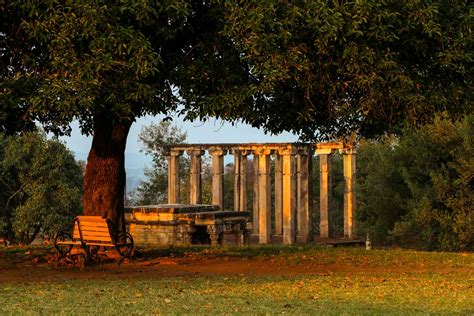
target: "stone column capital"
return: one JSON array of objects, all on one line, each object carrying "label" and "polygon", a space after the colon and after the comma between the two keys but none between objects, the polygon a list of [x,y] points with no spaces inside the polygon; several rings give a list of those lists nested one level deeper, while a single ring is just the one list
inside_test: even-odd
[{"label": "stone column capital", "polygon": [[288,155],[292,156],[297,154],[298,152],[297,148],[296,148],[292,146],[290,147],[282,148],[278,150],[279,155],[284,156],[288,156]]},{"label": "stone column capital", "polygon": [[343,148],[342,150],[341,148],[339,152],[344,155],[356,155],[357,153],[357,152],[356,148]]},{"label": "stone column capital", "polygon": [[220,148],[213,148],[208,150],[209,155],[214,156],[222,156],[227,154],[227,150]]},{"label": "stone column capital", "polygon": [[316,148],[315,150],[316,154],[321,155],[328,155],[332,154],[335,150],[330,148]]},{"label": "stone column capital", "polygon": [[172,149],[168,151],[167,156],[178,157],[182,156],[183,152],[182,150],[176,150]]},{"label": "stone column capital", "polygon": [[236,148],[232,148],[231,147],[230,152],[232,155],[237,155],[246,156],[252,154],[252,150]]},{"label": "stone column capital", "polygon": [[163,151],[163,155],[167,157],[179,157],[183,155],[184,150],[174,149],[169,148],[165,148]]},{"label": "stone column capital", "polygon": [[257,148],[253,150],[254,154],[254,155],[261,156],[266,156],[271,155],[274,151],[274,150],[266,148]]},{"label": "stone column capital", "polygon": [[186,150],[186,153],[190,156],[203,156],[205,153],[205,151],[201,149],[190,149]]}]

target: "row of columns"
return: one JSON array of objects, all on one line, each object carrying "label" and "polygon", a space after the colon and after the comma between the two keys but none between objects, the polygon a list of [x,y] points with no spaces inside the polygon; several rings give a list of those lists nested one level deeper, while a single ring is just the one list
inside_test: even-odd
[{"label": "row of columns", "polygon": [[[311,241],[312,217],[310,203],[312,159],[313,150],[310,146],[301,147],[289,144],[275,148],[270,148],[263,145],[251,149],[233,148],[228,150],[218,146],[208,148],[208,152],[212,157],[212,204],[220,205],[223,210],[224,200],[224,157],[228,152],[234,156],[234,209],[240,211],[247,211],[247,177],[248,155],[253,155],[254,170],[253,203],[253,233],[259,236],[259,243],[270,243],[272,235],[281,236],[284,243],[307,242]],[[316,152],[320,157],[320,236],[324,238],[331,237],[331,182],[332,154],[338,149],[330,146],[316,146]],[[345,186],[344,197],[344,234],[348,237],[353,237],[355,233],[355,196],[354,192],[355,174],[355,150],[342,148],[343,157]],[[201,175],[201,157],[206,152],[199,147],[185,150],[191,159],[190,172],[190,204],[202,204]],[[169,156],[168,203],[173,204],[179,203],[179,156],[185,151],[179,148],[170,150]],[[275,229],[272,233],[271,159],[274,155],[275,199],[275,206],[274,215]]]}]

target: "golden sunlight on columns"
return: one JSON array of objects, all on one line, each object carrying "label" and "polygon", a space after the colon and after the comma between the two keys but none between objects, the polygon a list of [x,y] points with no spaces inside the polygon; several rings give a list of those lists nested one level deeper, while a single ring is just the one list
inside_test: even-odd
[{"label": "golden sunlight on columns", "polygon": [[289,145],[286,149],[279,150],[282,157],[283,165],[282,167],[283,171],[283,243],[288,244],[292,244],[296,242],[296,229],[295,225],[296,217],[296,198],[295,167],[295,157],[296,151],[293,146]]},{"label": "golden sunlight on columns", "polygon": [[259,175],[258,177],[259,171],[258,173],[259,165],[259,157],[253,150],[253,161],[254,173],[253,180],[254,178],[253,187],[253,221],[252,226],[253,224],[253,234],[259,234]]},{"label": "golden sunlight on columns", "polygon": [[180,202],[180,194],[179,196],[180,189],[179,166],[179,156],[181,156],[182,152],[178,150],[171,150],[168,155],[168,204],[176,204]]},{"label": "golden sunlight on columns", "polygon": [[342,150],[343,156],[344,182],[345,180],[344,193],[344,236],[349,237],[354,237],[356,233],[356,221],[355,217],[356,213],[356,198],[355,194],[356,168],[356,154],[355,149],[350,148]]},{"label": "golden sunlight on columns", "polygon": [[320,237],[325,238],[332,237],[331,222],[331,213],[332,209],[331,205],[331,201],[332,175],[332,149],[316,149],[316,153],[319,155],[320,165]]},{"label": "golden sunlight on columns", "polygon": [[282,165],[282,156],[276,151],[274,155],[275,169],[275,235],[282,236],[283,232],[283,195],[282,188],[283,190]]},{"label": "golden sunlight on columns", "polygon": [[201,204],[202,202],[201,176],[201,157],[205,151],[198,149],[187,150],[187,154],[191,157],[190,166],[190,204]]},{"label": "golden sunlight on columns", "polygon": [[220,205],[220,210],[224,210],[224,155],[228,152],[220,148],[213,148],[208,151],[212,158],[212,205]]},{"label": "golden sunlight on columns", "polygon": [[271,192],[270,169],[271,168],[270,161],[270,156],[273,151],[263,148],[256,149],[256,153],[259,157],[258,170],[258,193],[259,227],[259,244],[266,244],[271,242]]}]

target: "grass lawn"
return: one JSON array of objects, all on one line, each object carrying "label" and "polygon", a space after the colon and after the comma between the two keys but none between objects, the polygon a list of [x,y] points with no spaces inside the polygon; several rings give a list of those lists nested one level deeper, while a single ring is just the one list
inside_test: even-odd
[{"label": "grass lawn", "polygon": [[[311,268],[307,273],[254,273],[207,275],[182,275],[158,276],[144,266],[132,276],[124,272],[118,277],[112,270],[97,277],[83,277],[89,271],[77,271],[76,277],[68,275],[64,280],[46,281],[41,280],[0,283],[0,314],[123,314],[224,314],[254,313],[319,314],[474,314],[474,254],[444,253],[433,253],[394,249],[383,249],[367,251],[361,248],[320,248],[313,246],[268,246],[244,248],[172,248],[159,253],[147,252],[145,256],[165,256],[169,258],[189,255],[200,258],[189,264],[196,264],[217,258],[237,258],[247,264],[287,268],[294,271]],[[47,274],[51,270],[47,267],[33,267]]]}]

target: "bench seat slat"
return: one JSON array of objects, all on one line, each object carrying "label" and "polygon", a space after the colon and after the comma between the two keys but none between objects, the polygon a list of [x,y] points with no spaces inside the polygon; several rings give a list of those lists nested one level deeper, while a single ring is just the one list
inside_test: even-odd
[{"label": "bench seat slat", "polygon": [[[96,231],[86,230],[82,230],[82,236],[89,235],[107,236],[110,236],[110,233],[107,231]],[[80,234],[78,231],[77,234],[75,232],[74,236],[80,236]]]},{"label": "bench seat slat", "polygon": [[94,236],[88,235],[90,236],[84,236],[84,234],[82,240],[85,241],[92,240],[101,241],[112,242],[112,238],[111,240],[110,236],[108,237],[98,236]]},{"label": "bench seat slat", "polygon": [[[109,236],[105,236],[84,234],[82,235],[82,240],[98,240],[102,241],[106,240],[108,241],[112,241],[112,238]],[[81,239],[80,237],[78,237],[74,239]]]},{"label": "bench seat slat", "polygon": [[81,223],[80,226],[81,224],[81,229],[84,228],[89,227],[87,228],[96,229],[107,229],[109,228],[107,224],[99,225],[93,224],[89,225],[89,223]]},{"label": "bench seat slat", "polygon": [[90,232],[107,233],[108,235],[109,231],[108,229],[92,229],[89,227],[83,227],[85,228],[81,228],[81,230],[83,233],[86,232]]},{"label": "bench seat slat", "polygon": [[109,231],[101,231],[85,230],[81,230],[82,236],[89,235],[96,235],[105,236],[109,236],[111,235]]},{"label": "bench seat slat", "polygon": [[77,218],[79,221],[83,221],[100,222],[105,221],[107,220],[99,216],[92,216],[80,215],[82,216],[77,216]]}]

